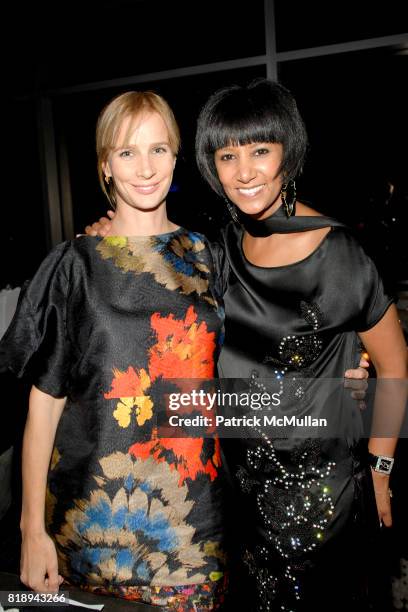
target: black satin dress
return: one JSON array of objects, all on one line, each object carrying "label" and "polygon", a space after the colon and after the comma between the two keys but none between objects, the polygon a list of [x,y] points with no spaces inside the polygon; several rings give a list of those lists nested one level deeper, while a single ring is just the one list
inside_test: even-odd
[{"label": "black satin dress", "polygon": [[[238,562],[232,588],[236,598],[232,608],[259,611],[360,610],[368,609],[368,595],[365,577],[371,535],[378,524],[369,469],[364,462],[361,440],[361,422],[351,419],[352,426],[339,431],[339,437],[296,436],[273,438],[263,432],[257,437],[224,441],[223,447],[237,491],[231,523],[231,532]],[[278,233],[330,227],[330,231],[315,250],[303,260],[289,265],[267,268],[254,265],[247,260],[242,248],[243,228],[232,223],[225,229],[225,260],[223,270],[226,318],[226,336],[219,363],[219,377],[248,379],[255,386],[270,382],[323,378],[343,380],[345,369],[358,366],[359,342],[356,332],[370,329],[380,320],[393,300],[386,293],[375,267],[345,226],[333,219],[322,217],[292,217],[287,220],[280,209],[272,220]],[[340,401],[323,407],[341,422],[345,405]],[[293,395],[293,402],[287,408],[291,414],[302,414],[302,399]]]}]

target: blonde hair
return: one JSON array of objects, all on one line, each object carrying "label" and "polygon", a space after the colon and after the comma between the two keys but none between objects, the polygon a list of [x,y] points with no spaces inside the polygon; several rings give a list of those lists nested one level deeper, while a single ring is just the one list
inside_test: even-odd
[{"label": "blonde hair", "polygon": [[[130,117],[134,120],[138,119],[144,112],[156,112],[161,116],[168,130],[169,142],[172,151],[176,156],[180,147],[180,132],[172,110],[166,101],[159,95],[151,91],[131,91],[120,95],[111,100],[102,110],[97,121],[96,136],[97,167],[100,186],[111,204],[115,209],[115,200],[113,190],[110,182],[108,190],[105,183],[103,167],[107,160],[110,153],[117,145],[117,136],[124,119]],[[130,121],[125,140],[129,137],[135,121]]]}]

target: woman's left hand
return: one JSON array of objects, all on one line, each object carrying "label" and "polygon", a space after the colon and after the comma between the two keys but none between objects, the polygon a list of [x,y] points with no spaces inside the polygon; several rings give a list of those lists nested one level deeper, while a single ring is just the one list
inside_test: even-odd
[{"label": "woman's left hand", "polygon": [[389,486],[390,476],[376,471],[372,469],[372,475],[377,509],[380,525],[381,526],[392,527],[391,500],[390,502],[391,493]]}]

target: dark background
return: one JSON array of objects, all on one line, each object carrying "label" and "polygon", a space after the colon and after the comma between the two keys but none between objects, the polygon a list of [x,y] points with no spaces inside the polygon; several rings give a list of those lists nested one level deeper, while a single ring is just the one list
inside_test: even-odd
[{"label": "dark background", "polygon": [[[44,168],[40,150],[41,123],[37,120],[40,103],[46,98],[52,106],[56,148],[66,146],[72,194],[74,233],[82,232],[85,226],[106,213],[107,203],[98,187],[94,138],[96,119],[103,105],[115,95],[130,89],[154,89],[168,100],[181,127],[182,147],[168,204],[172,221],[215,237],[228,219],[224,206],[199,177],[194,160],[193,143],[197,113],[209,94],[219,87],[234,83],[244,83],[257,76],[266,76],[266,65],[218,70],[167,79],[158,77],[112,86],[105,81],[177,69],[265,55],[264,0],[195,0],[170,2],[162,0],[107,0],[57,1],[3,3],[2,8],[3,161],[2,166],[2,221],[4,229],[0,246],[0,288],[18,286],[32,275],[52,245],[47,224],[48,204],[44,188]],[[279,80],[294,93],[309,132],[310,146],[304,172],[298,183],[299,198],[319,210],[352,225],[393,291],[408,291],[407,219],[408,215],[407,131],[408,87],[408,34],[405,45],[376,45],[376,39],[407,32],[406,2],[377,3],[354,0],[315,2],[275,0],[277,71]],[[399,559],[408,557],[406,471],[406,445],[399,444],[395,472],[394,509],[395,529],[383,537],[386,577],[400,574]],[[3,430],[0,439],[0,452],[15,442],[17,457],[23,424],[26,389],[2,378],[3,398]],[[0,570],[18,571],[18,527],[19,473],[15,466],[15,501],[7,517],[0,522]],[[325,46],[364,40],[351,51],[339,47],[333,52]],[[390,596],[379,594],[380,612],[393,609]],[[300,57],[295,51],[314,48]]]},{"label": "dark background", "polygon": [[[107,87],[106,80],[256,56],[265,54],[264,0],[238,1],[175,2],[139,0],[89,0],[85,2],[19,2],[8,8],[3,24],[12,36],[10,42],[3,45],[3,86],[6,93],[6,110],[3,130],[6,165],[3,169],[3,220],[7,230],[2,242],[1,288],[8,284],[15,286],[30,277],[51,246],[44,219],[46,204],[42,183],[43,173],[39,151],[37,110],[40,98],[47,97],[52,103],[56,144],[66,143],[70,173],[75,233],[107,211],[107,204],[97,183],[94,135],[96,120],[102,106],[118,93],[131,89],[153,89],[164,96],[173,108],[181,128],[183,144],[168,205],[174,221],[214,236],[227,218],[222,204],[199,178],[193,155],[195,124],[199,109],[211,92],[225,84],[246,82],[257,76],[266,76],[265,65]],[[310,146],[306,166],[298,185],[299,197],[324,213],[335,216],[356,228],[366,247],[390,282],[397,287],[408,280],[408,252],[404,244],[408,201],[407,172],[408,44],[347,52],[319,55],[302,59],[288,59],[287,54],[300,49],[401,34],[408,29],[404,2],[391,1],[376,8],[372,2],[333,1],[324,3],[275,0],[277,76],[295,95],[309,132]],[[72,91],[75,87],[104,81],[96,90]]]}]

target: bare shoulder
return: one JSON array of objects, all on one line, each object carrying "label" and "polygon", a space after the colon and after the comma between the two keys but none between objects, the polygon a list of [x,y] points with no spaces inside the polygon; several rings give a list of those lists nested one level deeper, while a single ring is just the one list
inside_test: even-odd
[{"label": "bare shoulder", "polygon": [[300,216],[323,216],[321,213],[306,205],[301,202],[297,201],[296,206],[296,214]]},{"label": "bare shoulder", "polygon": [[[302,251],[302,255],[306,256],[316,249],[331,230],[330,226],[317,229],[311,230],[293,234],[293,242],[298,244],[298,248]],[[316,217],[323,216],[321,213],[301,202],[297,202],[296,207],[296,214],[299,216],[312,216]]]}]

